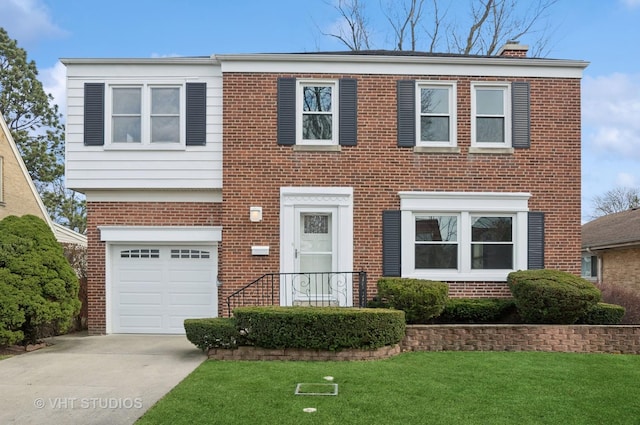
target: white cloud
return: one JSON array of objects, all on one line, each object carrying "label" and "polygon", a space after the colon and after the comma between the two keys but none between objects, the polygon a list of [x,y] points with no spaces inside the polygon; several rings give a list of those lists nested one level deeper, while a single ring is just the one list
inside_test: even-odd
[{"label": "white cloud", "polygon": [[46,5],[40,0],[0,0],[0,26],[6,29],[10,37],[17,40],[18,44],[22,46],[43,37],[57,37],[65,35],[66,31],[57,26],[52,20],[50,11]]},{"label": "white cloud", "polygon": [[633,8],[640,7],[640,0],[621,0],[622,4],[629,8]]},{"label": "white cloud", "polygon": [[57,62],[52,68],[45,68],[39,71],[39,76],[44,88],[45,92],[52,95],[54,99],[54,104],[57,104],[61,113],[66,114],[66,68],[61,62]]},{"label": "white cloud", "polygon": [[623,187],[637,187],[638,185],[638,180],[634,174],[623,172],[619,172],[616,177],[616,186]]},{"label": "white cloud", "polygon": [[583,82],[583,125],[586,147],[609,154],[615,157],[640,159],[640,108],[640,75],[614,73],[606,76],[592,77],[586,77]]}]

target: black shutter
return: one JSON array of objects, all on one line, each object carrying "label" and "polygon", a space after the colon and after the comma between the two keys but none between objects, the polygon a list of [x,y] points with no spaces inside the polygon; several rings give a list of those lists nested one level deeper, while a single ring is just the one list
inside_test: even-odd
[{"label": "black shutter", "polygon": [[341,79],[339,82],[339,144],[343,146],[357,146],[357,79]]},{"label": "black shutter", "polygon": [[416,138],[416,118],[415,95],[415,82],[412,80],[398,80],[397,85],[397,135],[399,147],[411,147],[415,146]]},{"label": "black shutter", "polygon": [[186,146],[204,146],[206,143],[206,83],[186,83]]},{"label": "black shutter", "polygon": [[104,83],[84,83],[84,145],[89,146],[99,146],[104,145],[104,122],[105,118],[104,103],[105,87]]},{"label": "black shutter", "polygon": [[277,143],[280,145],[295,145],[296,137],[296,82],[295,78],[278,78],[277,108]]},{"label": "black shutter", "polygon": [[512,146],[515,148],[530,148],[530,86],[528,82],[513,82],[511,87],[512,93]]},{"label": "black shutter", "polygon": [[394,277],[401,277],[401,211],[391,210],[383,211],[382,224],[383,276]]},{"label": "black shutter", "polygon": [[528,269],[544,269],[544,222],[544,213],[540,212],[528,212]]}]

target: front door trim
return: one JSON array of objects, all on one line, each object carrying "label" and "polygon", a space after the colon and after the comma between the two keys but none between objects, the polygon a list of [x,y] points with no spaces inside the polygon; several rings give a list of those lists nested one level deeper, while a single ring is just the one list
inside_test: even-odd
[{"label": "front door trim", "polygon": [[[323,209],[332,208],[337,211],[334,221],[335,232],[337,236],[336,251],[336,272],[353,272],[353,187],[280,187],[280,273],[292,273],[296,272],[295,261],[295,231],[296,215],[301,208],[306,210],[316,208]],[[281,305],[286,305],[285,288],[281,288]],[[347,300],[348,305],[353,305],[352,291],[350,287]]]}]

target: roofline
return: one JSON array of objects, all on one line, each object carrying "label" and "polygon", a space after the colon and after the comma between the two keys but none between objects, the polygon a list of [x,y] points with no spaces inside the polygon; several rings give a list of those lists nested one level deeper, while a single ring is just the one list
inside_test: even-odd
[{"label": "roofline", "polygon": [[0,130],[4,132],[9,145],[15,157],[21,171],[40,210],[44,217],[44,220],[55,235],[58,242],[61,242],[59,237],[63,235],[76,241],[75,243],[85,246],[87,245],[87,237],[53,221],[49,215],[48,211],[41,198],[29,174],[23,159],[19,151],[8,126],[1,112],[0,114]]},{"label": "roofline", "polygon": [[582,250],[587,252],[605,250],[605,249],[624,248],[632,247],[636,246],[640,246],[640,241],[631,241],[629,242],[617,243],[613,243],[604,245],[588,246],[582,246]]},{"label": "roofline", "polygon": [[23,159],[18,149],[14,139],[6,122],[1,112],[0,114],[0,128],[5,134],[9,145],[15,157],[19,167],[29,187],[44,218],[44,220],[53,232],[53,222],[29,174]]},{"label": "roofline", "polygon": [[225,62],[264,62],[333,63],[375,64],[386,63],[420,64],[457,65],[528,66],[560,68],[568,68],[585,69],[591,62],[580,60],[550,59],[538,58],[523,58],[472,56],[446,56],[386,55],[382,54],[370,55],[350,54],[346,53],[336,54],[268,53],[257,53],[253,54],[215,54],[210,56],[188,57],[134,58],[59,58],[64,65],[104,64],[115,65],[174,64],[191,64],[195,65],[210,64],[216,65]]},{"label": "roofline", "polygon": [[477,56],[452,56],[380,55],[338,54],[305,54],[276,53],[272,54],[217,54],[211,56],[221,62],[240,62],[244,61],[259,62],[321,62],[384,63],[395,62],[419,64],[472,65],[526,66],[559,67],[567,67],[584,69],[590,64],[588,61],[576,60],[532,58],[491,57]]},{"label": "roofline", "polygon": [[60,58],[59,61],[65,65],[94,65],[98,64],[107,65],[124,65],[169,64],[207,65],[215,65],[219,63],[215,57],[211,56],[203,56],[199,57],[174,57],[152,58]]}]

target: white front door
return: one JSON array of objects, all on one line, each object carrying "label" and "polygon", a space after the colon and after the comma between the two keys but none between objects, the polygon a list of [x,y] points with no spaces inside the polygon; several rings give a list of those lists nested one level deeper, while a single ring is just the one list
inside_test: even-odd
[{"label": "white front door", "polygon": [[352,306],[352,300],[353,242],[353,196],[351,188],[327,188],[291,187],[281,189],[281,245],[280,256],[281,272],[280,305],[327,305]]},{"label": "white front door", "polygon": [[337,271],[336,257],[334,253],[336,249],[335,245],[336,237],[333,223],[336,213],[335,209],[311,210],[299,207],[296,211],[296,233],[295,263],[297,276],[293,277],[294,304],[313,304],[330,305],[337,304],[336,293],[337,288],[332,287],[333,283],[332,273]]}]

